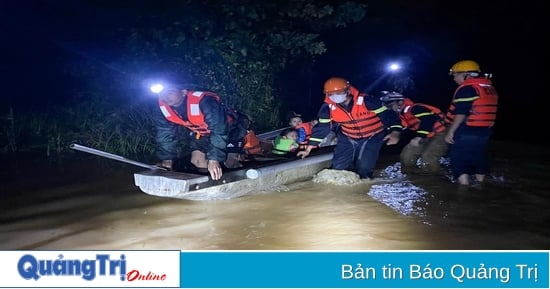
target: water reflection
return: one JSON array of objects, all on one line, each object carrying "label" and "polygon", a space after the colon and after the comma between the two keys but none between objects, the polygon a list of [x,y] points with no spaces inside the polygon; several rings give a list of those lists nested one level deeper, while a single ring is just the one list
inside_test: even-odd
[{"label": "water reflection", "polygon": [[495,158],[493,175],[484,187],[461,189],[444,177],[414,176],[400,176],[394,154],[381,159],[381,174],[395,179],[388,182],[355,186],[342,186],[318,184],[311,181],[287,185],[236,199],[217,201],[191,201],[161,198],[145,194],[133,185],[132,174],[137,169],[107,161],[108,169],[88,158],[84,163],[65,165],[62,172],[59,167],[34,164],[43,169],[40,175],[29,177],[23,174],[3,175],[3,187],[0,217],[0,249],[267,249],[330,250],[489,249],[548,249],[550,244],[550,231],[546,225],[550,219],[548,208],[550,203],[547,171],[549,164],[546,158],[529,158],[516,149],[513,156],[506,149]]}]

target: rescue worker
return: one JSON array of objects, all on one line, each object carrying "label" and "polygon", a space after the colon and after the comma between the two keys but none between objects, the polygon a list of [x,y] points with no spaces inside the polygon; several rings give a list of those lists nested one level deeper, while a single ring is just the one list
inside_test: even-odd
[{"label": "rescue worker", "polygon": [[174,160],[178,157],[179,128],[187,128],[186,143],[191,153],[191,163],[201,171],[207,170],[213,180],[218,180],[223,176],[222,162],[227,169],[242,166],[239,162],[243,139],[247,130],[237,121],[237,117],[225,106],[221,103],[218,95],[209,91],[195,91],[184,88],[170,87],[158,93],[160,112],[156,122],[156,141],[158,145],[157,157],[161,160],[160,165],[168,169],[172,169]]},{"label": "rescue worker", "polygon": [[437,173],[441,171],[439,161],[447,152],[448,146],[444,139],[444,133],[445,129],[444,120],[445,116],[440,109],[434,106],[422,103],[414,103],[410,98],[406,98],[400,93],[396,92],[382,91],[380,100],[389,108],[399,114],[403,128],[414,132],[414,136],[402,150],[400,156],[401,168],[403,173]]},{"label": "rescue worker", "polygon": [[445,137],[445,141],[450,144],[449,150],[450,164],[452,175],[462,185],[469,185],[473,176],[477,182],[482,183],[489,171],[489,163],[487,151],[492,129],[495,123],[498,103],[498,94],[490,79],[490,75],[482,76],[479,64],[472,60],[463,60],[455,63],[450,69],[449,74],[458,85],[454,93],[452,101],[446,115],[447,131]]},{"label": "rescue worker", "polygon": [[338,124],[337,136],[338,140],[335,146],[332,162],[332,169],[341,170],[351,170],[357,172],[362,179],[372,179],[374,170],[382,146],[385,141],[387,145],[397,144],[402,128],[399,118],[395,113],[384,106],[379,98],[361,93],[345,79],[340,77],[331,77],[324,84],[324,103],[319,111],[319,119],[331,119],[328,123],[320,121],[313,129],[310,145],[303,151],[297,152],[299,156],[306,157],[317,144],[314,138],[324,138],[331,129],[331,124]]}]

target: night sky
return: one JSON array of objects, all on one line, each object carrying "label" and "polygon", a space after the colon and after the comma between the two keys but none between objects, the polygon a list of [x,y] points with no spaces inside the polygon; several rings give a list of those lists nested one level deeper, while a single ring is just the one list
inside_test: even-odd
[{"label": "night sky", "polygon": [[[293,99],[307,94],[305,103],[286,103],[289,108],[303,112],[306,116],[313,115],[322,101],[321,89],[325,78],[335,75],[346,77],[360,89],[366,89],[380,74],[387,61],[399,60],[406,64],[405,71],[414,82],[415,88],[409,92],[416,100],[446,108],[456,85],[446,73],[453,63],[463,59],[473,59],[480,63],[482,70],[493,74],[493,80],[501,98],[496,130],[498,136],[515,139],[531,139],[535,142],[538,137],[518,131],[544,126],[542,116],[545,112],[541,102],[547,93],[542,86],[544,82],[542,69],[546,62],[546,31],[542,29],[543,1],[502,2],[504,1],[389,1],[363,1],[368,4],[366,18],[361,22],[324,36],[329,51],[318,58],[312,73],[306,76],[289,74],[288,84],[294,88],[286,98]],[[92,6],[88,1],[49,1],[3,0],[0,4],[0,27],[3,37],[0,53],[3,59],[0,68],[6,89],[1,105],[3,115],[6,105],[53,103],[65,97],[67,83],[63,82],[65,73],[58,63],[80,58],[87,58],[108,65],[117,58],[117,40],[106,37],[108,30],[131,19],[127,7],[131,6],[134,12],[144,7],[143,13],[155,13],[150,1],[94,1]]]}]

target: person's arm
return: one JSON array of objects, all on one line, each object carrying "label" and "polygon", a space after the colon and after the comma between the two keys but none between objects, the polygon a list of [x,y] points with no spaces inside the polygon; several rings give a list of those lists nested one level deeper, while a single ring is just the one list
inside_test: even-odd
[{"label": "person's arm", "polygon": [[328,104],[324,103],[319,110],[317,116],[318,123],[312,127],[312,133],[307,146],[302,150],[297,153],[297,156],[301,156],[303,158],[308,156],[312,150],[318,147],[323,140],[330,132],[333,129],[332,124],[330,117],[330,109]]},{"label": "person's arm", "polygon": [[427,137],[429,133],[433,130],[434,123],[439,120],[439,116],[433,112],[428,108],[422,105],[415,105],[410,108],[410,113],[414,116],[419,120],[418,128],[415,132],[415,136],[411,139],[409,143],[414,146],[419,146],[421,141]]},{"label": "person's arm", "polygon": [[456,131],[462,124],[466,119],[471,109],[474,100],[480,97],[474,87],[470,86],[465,86],[458,90],[453,98],[453,102],[455,106],[453,113],[454,117],[453,121],[449,127],[447,128],[447,132],[445,136],[445,141],[450,144],[454,144],[454,135]]},{"label": "person's arm", "polygon": [[425,138],[433,129],[435,122],[439,121],[440,117],[438,114],[436,114],[428,108],[424,106],[420,105],[415,105],[411,108],[411,112],[419,121],[419,126],[416,132],[416,137]]},{"label": "person's arm", "polygon": [[199,104],[204,116],[206,125],[207,124],[210,131],[209,140],[209,146],[206,153],[207,167],[211,177],[214,180],[220,180],[223,174],[221,163],[225,161],[227,157],[227,153],[226,149],[228,141],[229,127],[227,120],[227,115],[225,110],[220,102],[212,96],[205,95]]},{"label": "person's arm", "polygon": [[163,115],[159,108],[158,114],[155,115],[153,120],[156,130],[156,134],[155,139],[157,146],[156,157],[161,161],[160,165],[169,169],[172,169],[172,164],[173,160],[177,158],[178,154],[178,144],[177,125],[168,121]]},{"label": "person's arm", "polygon": [[225,161],[226,157],[226,148],[228,141],[228,132],[229,132],[226,113],[221,103],[212,96],[205,95],[200,102],[200,108],[202,111],[205,119],[205,123],[207,124],[210,131],[210,144],[206,154],[206,159],[221,162]]},{"label": "person's arm", "polygon": [[374,112],[380,119],[386,128],[388,128],[389,132],[384,138],[384,141],[387,141],[386,145],[390,145],[397,144],[399,141],[401,132],[403,128],[398,114],[392,110],[388,108],[377,97],[365,96],[365,105],[369,110]]},{"label": "person's arm", "polygon": [[317,147],[330,132],[333,128],[333,124],[330,118],[330,109],[327,103],[323,103],[318,112],[317,117],[317,124],[312,127],[312,132],[309,140],[309,144],[315,147]]}]

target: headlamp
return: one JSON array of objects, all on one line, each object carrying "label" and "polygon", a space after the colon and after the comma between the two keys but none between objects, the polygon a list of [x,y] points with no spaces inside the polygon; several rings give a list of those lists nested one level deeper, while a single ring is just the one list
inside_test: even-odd
[{"label": "headlamp", "polygon": [[401,65],[399,63],[393,62],[395,63],[389,63],[387,67],[388,71],[393,72],[399,71],[401,69]]},{"label": "headlamp", "polygon": [[154,84],[150,86],[151,93],[152,92],[157,94],[161,92],[165,89],[163,85],[161,84]]}]

